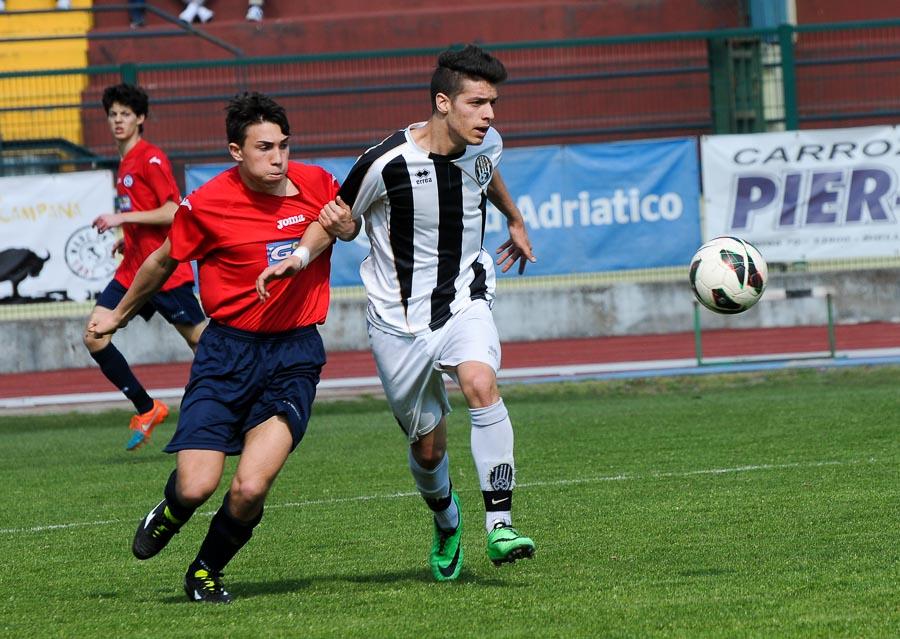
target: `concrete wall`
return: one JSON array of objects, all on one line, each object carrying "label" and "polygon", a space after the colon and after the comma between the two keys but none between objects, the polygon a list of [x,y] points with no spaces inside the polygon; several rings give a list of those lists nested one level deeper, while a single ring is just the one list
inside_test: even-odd
[{"label": "concrete wall", "polygon": [[[587,285],[571,288],[502,291],[494,309],[501,338],[505,341],[681,332],[693,330],[693,297],[686,282]],[[85,319],[53,319],[0,322],[0,373],[76,368],[94,365],[81,341]],[[900,321],[900,273],[893,269],[821,274],[770,274],[769,288],[805,289],[814,286],[829,286],[835,288],[835,320],[839,323],[857,323],[869,321]],[[826,324],[826,307],[823,299],[768,300],[764,297],[757,307],[740,316],[721,316],[704,311],[701,318],[704,329],[815,325]],[[114,342],[132,364],[189,361],[191,353],[177,333],[156,316],[149,324],[138,318],[115,336]],[[334,299],[327,324],[321,329],[327,348],[334,350],[367,349],[364,315],[365,301],[361,299]]]}]

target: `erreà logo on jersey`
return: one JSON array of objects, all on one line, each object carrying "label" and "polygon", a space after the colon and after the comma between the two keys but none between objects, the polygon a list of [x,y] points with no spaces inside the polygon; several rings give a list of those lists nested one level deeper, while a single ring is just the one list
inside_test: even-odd
[{"label": "erre\u00e0 logo on jersey", "polygon": [[490,158],[483,154],[476,157],[475,162],[475,175],[478,182],[482,186],[488,183],[492,176],[493,167]]},{"label": "erre\u00e0 logo on jersey", "polygon": [[300,243],[300,239],[271,241],[266,244],[267,262],[269,266],[273,265],[285,259],[290,256]]},{"label": "erre\u00e0 logo on jersey", "polygon": [[421,185],[426,183],[430,183],[434,180],[430,177],[430,172],[426,169],[421,169],[415,173],[416,180],[415,181],[415,185]]},{"label": "erre\u00e0 logo on jersey", "polygon": [[306,219],[304,215],[298,215],[285,218],[281,219],[277,221],[277,229],[280,230],[288,226],[304,222]]}]

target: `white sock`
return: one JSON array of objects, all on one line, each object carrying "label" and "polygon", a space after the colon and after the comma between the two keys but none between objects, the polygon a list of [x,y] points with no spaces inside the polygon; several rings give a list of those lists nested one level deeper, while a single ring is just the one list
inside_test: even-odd
[{"label": "white sock", "polygon": [[515,467],[513,454],[514,436],[511,421],[502,399],[488,407],[470,409],[472,423],[471,436],[471,449],[484,499],[486,514],[485,526],[489,532],[498,521],[511,525],[511,492],[514,486],[514,471]]},{"label": "white sock", "polygon": [[200,6],[198,9],[197,16],[199,20],[203,23],[209,22],[214,16],[214,12],[204,6]]},{"label": "white sock", "polygon": [[[409,455],[409,466],[418,490],[430,507],[435,501],[447,499],[451,494],[451,487],[449,473],[449,456],[446,452],[440,463],[433,469],[429,470],[422,467],[415,459],[410,448]],[[455,502],[450,498],[449,504],[445,509],[438,511],[433,511],[436,523],[442,530],[454,530],[459,524],[459,512]]]},{"label": "white sock", "polygon": [[189,23],[193,22],[197,18],[198,12],[201,7],[200,3],[194,2],[189,2],[186,7],[179,15],[179,20]]}]

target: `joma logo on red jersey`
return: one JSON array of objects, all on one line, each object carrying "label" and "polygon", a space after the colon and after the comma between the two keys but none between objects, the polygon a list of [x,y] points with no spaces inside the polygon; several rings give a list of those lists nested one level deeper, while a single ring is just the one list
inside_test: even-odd
[{"label": "joma logo on red jersey", "polygon": [[298,215],[282,219],[277,221],[277,229],[280,230],[288,226],[295,224],[304,222],[306,219],[304,215]]}]

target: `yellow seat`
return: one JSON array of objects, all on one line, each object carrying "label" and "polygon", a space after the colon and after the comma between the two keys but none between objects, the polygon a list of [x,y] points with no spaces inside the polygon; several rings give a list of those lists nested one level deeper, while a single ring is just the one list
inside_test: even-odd
[{"label": "yellow seat", "polygon": [[[55,0],[6,0],[6,13],[0,13],[0,74],[11,72],[31,72],[62,69],[84,69],[87,65],[88,42],[86,36],[93,24],[92,13],[82,11],[64,10],[33,14],[16,15],[16,11],[24,11],[55,8]],[[0,138],[7,141],[33,139],[62,138],[80,145],[83,141],[80,112],[81,95],[87,84],[87,75],[74,73],[58,75],[31,74],[13,77],[0,77]],[[22,38],[37,38],[61,35],[83,36],[74,39],[15,41]],[[72,9],[92,7],[91,0],[73,0]]]}]

